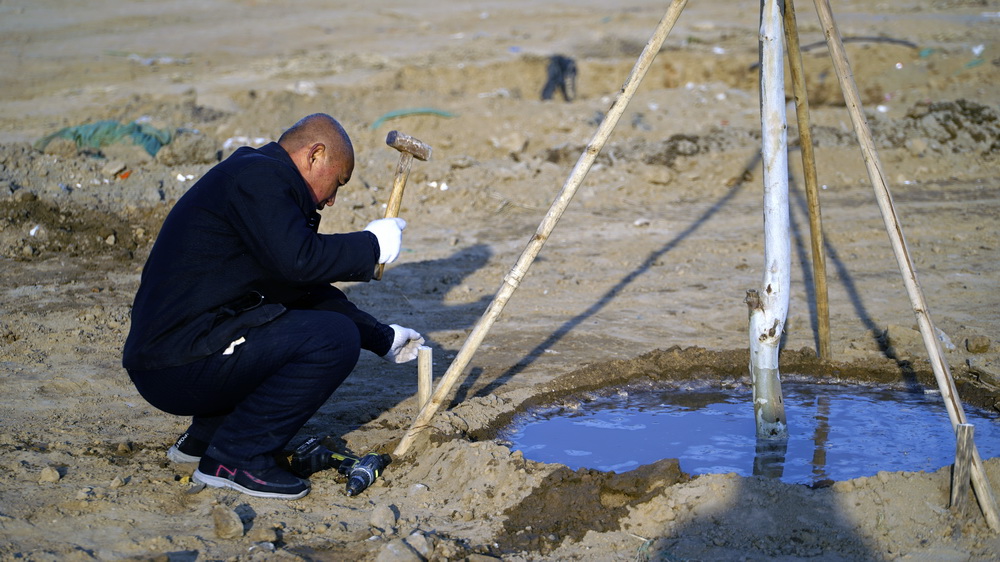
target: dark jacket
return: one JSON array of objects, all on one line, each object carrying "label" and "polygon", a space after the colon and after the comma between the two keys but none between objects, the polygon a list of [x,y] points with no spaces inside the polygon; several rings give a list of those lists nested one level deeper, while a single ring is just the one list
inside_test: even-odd
[{"label": "dark jacket", "polygon": [[317,234],[319,218],[310,190],[286,151],[275,142],[258,149],[243,147],[208,172],[181,197],[166,218],[144,268],[132,311],[130,332],[124,346],[123,364],[127,369],[150,370],[186,364],[223,350],[250,327],[262,325],[298,304],[323,299],[326,308],[346,314],[360,327],[362,346],[381,355],[387,352],[393,330],[359,309],[329,283],[337,281],[369,281],[372,277],[380,251],[376,237],[368,231],[329,235]]}]

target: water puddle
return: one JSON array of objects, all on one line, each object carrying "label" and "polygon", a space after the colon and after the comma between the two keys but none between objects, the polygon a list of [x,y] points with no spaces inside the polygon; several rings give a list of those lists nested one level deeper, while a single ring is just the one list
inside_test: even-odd
[{"label": "water puddle", "polygon": [[[785,379],[782,386],[790,435],[786,443],[757,445],[750,388],[689,390],[641,388],[536,410],[520,416],[500,436],[531,460],[563,464],[573,469],[586,467],[605,471],[624,472],[663,458],[679,458],[681,469],[690,474],[723,473],[770,476],[790,483],[813,484],[875,475],[878,471],[935,471],[954,462],[955,440],[941,396],[937,393],[908,392],[857,385],[831,385]],[[975,424],[975,440],[982,458],[1000,455],[1000,423],[981,410],[965,406],[969,423]]]}]

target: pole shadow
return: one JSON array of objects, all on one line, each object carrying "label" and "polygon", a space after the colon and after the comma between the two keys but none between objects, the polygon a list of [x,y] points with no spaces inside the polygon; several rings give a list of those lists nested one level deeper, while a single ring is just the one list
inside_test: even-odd
[{"label": "pole shadow", "polygon": [[[494,392],[512,378],[526,369],[547,349],[551,348],[574,329],[599,312],[609,304],[634,281],[649,270],[651,266],[676,247],[680,243],[703,226],[742,191],[752,170],[761,162],[760,154],[755,154],[744,166],[738,180],[732,185],[726,193],[685,229],[659,249],[653,252],[636,268],[624,277],[582,313],[571,319],[558,328],[545,340],[530,351],[510,369],[491,381],[475,393],[476,397],[486,396]],[[471,374],[460,387],[455,401],[460,403],[464,400],[469,389],[475,385],[477,377]]]},{"label": "pole shadow", "polygon": [[[911,362],[899,358],[889,344],[883,333],[868,310],[846,264],[825,233],[823,241],[828,267],[831,263],[836,271],[836,277],[843,286],[856,315],[872,338],[884,356],[896,362],[903,382],[910,392],[922,392],[923,387],[918,381]],[[794,243],[801,267],[808,300],[810,324],[818,350],[818,319],[816,307],[816,298],[815,283],[810,260],[805,258],[810,254],[806,248],[810,246],[803,234],[804,229],[796,218],[796,214],[790,210],[790,218]],[[800,189],[790,189],[789,199],[802,216],[808,217],[808,202],[806,201],[804,188]],[[790,182],[797,185],[790,177]]]}]

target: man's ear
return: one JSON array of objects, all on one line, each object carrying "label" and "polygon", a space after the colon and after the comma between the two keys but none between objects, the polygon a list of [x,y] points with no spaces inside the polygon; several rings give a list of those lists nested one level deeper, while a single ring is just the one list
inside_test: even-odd
[{"label": "man's ear", "polygon": [[310,147],[307,159],[307,165],[311,168],[318,162],[322,161],[325,156],[325,152],[326,146],[322,143],[315,143]]}]

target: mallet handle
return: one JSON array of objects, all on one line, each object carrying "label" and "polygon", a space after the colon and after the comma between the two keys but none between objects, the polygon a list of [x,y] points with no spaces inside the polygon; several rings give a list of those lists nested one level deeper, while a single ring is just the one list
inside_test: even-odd
[{"label": "mallet handle", "polygon": [[[398,216],[405,187],[413,158],[411,154],[407,152],[401,152],[399,161],[397,165],[393,183],[393,187],[386,207],[385,218],[393,218]],[[375,280],[380,280],[384,270],[385,264],[378,264],[374,277]]]}]

